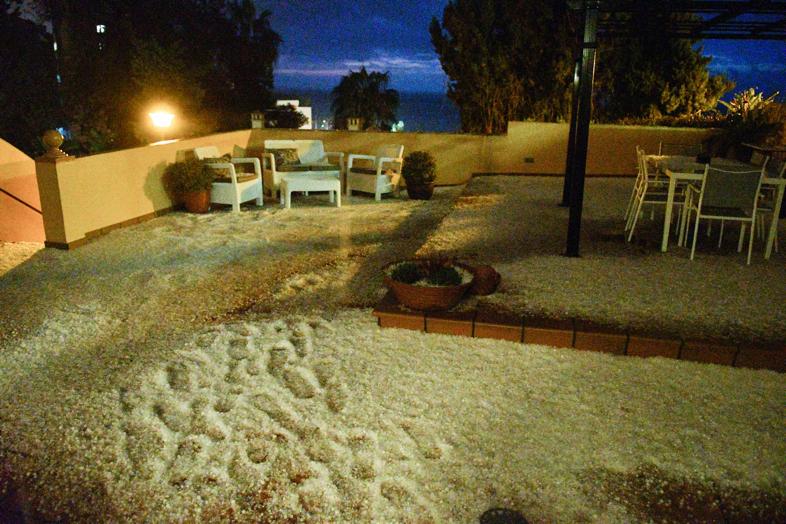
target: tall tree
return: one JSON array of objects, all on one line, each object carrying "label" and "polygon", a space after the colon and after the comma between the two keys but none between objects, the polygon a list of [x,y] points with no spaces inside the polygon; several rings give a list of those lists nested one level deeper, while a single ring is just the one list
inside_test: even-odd
[{"label": "tall tree", "polygon": [[[183,131],[196,133],[235,128],[247,124],[249,110],[271,105],[272,73],[281,39],[270,27],[268,10],[258,13],[252,0],[107,0],[100,2],[88,0],[37,0],[52,21],[59,46],[64,106],[69,122],[87,150],[111,146],[128,146],[138,144],[143,135],[140,131],[140,117],[152,103],[164,101],[177,108],[178,121],[190,123]],[[104,140],[89,140],[97,135]]]},{"label": "tall tree", "polygon": [[569,92],[570,73],[572,69],[571,38],[565,2],[517,0],[450,0],[444,10],[442,23],[435,18],[431,21],[430,31],[432,42],[439,56],[443,69],[449,77],[448,96],[459,108],[464,132],[504,133],[509,120],[534,119],[552,121],[567,118],[570,109]]},{"label": "tall tree", "polygon": [[[448,95],[460,109],[463,130],[471,132],[504,133],[508,121],[528,119],[556,121],[569,119],[572,75],[579,26],[572,27],[566,2],[553,2],[546,0],[450,0],[444,10],[442,22],[432,19],[430,33],[444,70],[450,79]],[[653,3],[652,9],[627,21],[635,27],[638,37],[600,42],[596,92],[594,97],[596,118],[605,121],[691,115],[714,108],[718,99],[732,86],[724,78],[708,75],[707,66],[710,60],[693,47],[694,42],[666,38],[663,26],[687,15],[666,12]]]},{"label": "tall tree", "polygon": [[696,41],[669,38],[663,31],[663,27],[692,15],[668,13],[656,8],[627,18],[626,22],[636,28],[637,38],[621,38],[607,39],[600,42],[596,77],[595,116],[600,121],[617,121],[629,118],[640,119],[655,119],[665,116],[693,116],[715,108],[720,98],[735,85],[721,75],[710,75],[707,67],[712,59],[702,55],[701,48],[695,48]]},{"label": "tall tree", "polygon": [[29,154],[34,155],[42,151],[39,139],[43,131],[61,125],[60,111],[56,81],[56,65],[54,60],[52,39],[43,26],[21,17],[21,12],[7,0],[0,0],[0,109],[0,137]]},{"label": "tall tree", "polygon": [[396,112],[399,101],[399,95],[397,91],[388,87],[390,79],[389,73],[383,73],[375,71],[369,72],[362,66],[360,71],[352,71],[341,79],[340,83],[332,90],[332,105],[334,124],[337,129],[346,129],[348,118],[361,117],[363,129],[376,129],[389,130],[396,121]]}]

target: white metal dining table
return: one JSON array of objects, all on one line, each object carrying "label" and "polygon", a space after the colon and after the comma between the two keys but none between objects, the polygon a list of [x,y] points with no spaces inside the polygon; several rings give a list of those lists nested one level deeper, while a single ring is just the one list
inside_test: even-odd
[{"label": "white metal dining table", "polygon": [[[678,183],[688,183],[702,180],[705,165],[696,161],[695,157],[675,156],[651,156],[648,158],[663,171],[669,180],[661,247],[661,252],[666,252],[668,248],[669,234],[674,201],[675,191]],[[775,187],[777,192],[773,212],[773,217],[768,232],[764,259],[770,258],[778,225],[778,219],[786,188],[786,178],[769,177],[765,175],[761,184]],[[760,167],[733,160],[720,158],[712,158],[709,164],[719,167],[760,169]]]}]

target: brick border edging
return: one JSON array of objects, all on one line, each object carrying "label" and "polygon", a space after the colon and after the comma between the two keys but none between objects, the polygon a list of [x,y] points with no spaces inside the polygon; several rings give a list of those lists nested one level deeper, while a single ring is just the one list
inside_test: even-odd
[{"label": "brick border edging", "polygon": [[620,329],[575,318],[560,320],[531,315],[518,315],[485,311],[449,312],[424,313],[402,308],[389,292],[373,311],[380,327],[409,329],[423,332],[492,339],[608,353],[621,356],[660,357],[730,366],[772,370],[782,373],[786,372],[786,341],[768,345],[752,343],[738,343],[725,340],[705,340],[649,334]]}]

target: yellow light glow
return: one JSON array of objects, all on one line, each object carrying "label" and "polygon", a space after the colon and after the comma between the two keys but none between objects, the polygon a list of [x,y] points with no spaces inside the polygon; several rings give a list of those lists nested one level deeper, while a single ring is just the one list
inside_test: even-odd
[{"label": "yellow light glow", "polygon": [[175,115],[171,113],[163,111],[156,111],[154,112],[150,112],[149,115],[152,121],[153,126],[161,128],[171,127]]}]

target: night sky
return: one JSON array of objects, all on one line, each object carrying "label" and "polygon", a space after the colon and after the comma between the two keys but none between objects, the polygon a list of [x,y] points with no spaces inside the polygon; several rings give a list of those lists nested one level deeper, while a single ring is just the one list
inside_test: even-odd
[{"label": "night sky", "polygon": [[[401,91],[420,92],[446,92],[446,79],[430,41],[428,26],[433,15],[440,18],[448,0],[257,0],[258,6],[272,10],[272,26],[283,38],[275,79],[276,90],[298,90],[332,89],[343,75],[364,65],[370,69],[390,72],[393,87]],[[786,95],[786,42],[703,41],[704,53],[714,58],[710,68],[713,73],[724,73],[737,83],[737,89],[755,86],[769,93],[777,90]]]}]

